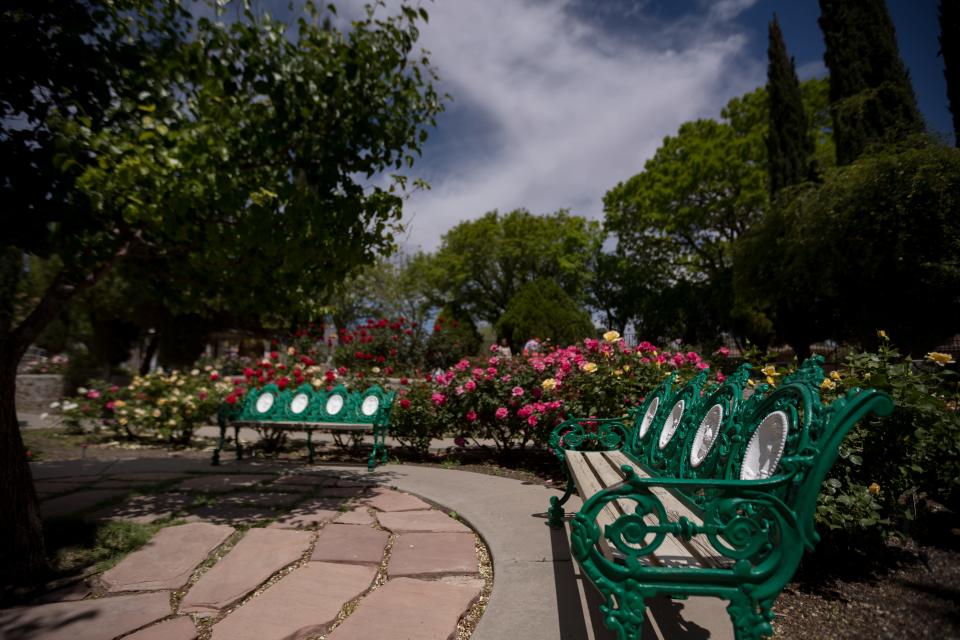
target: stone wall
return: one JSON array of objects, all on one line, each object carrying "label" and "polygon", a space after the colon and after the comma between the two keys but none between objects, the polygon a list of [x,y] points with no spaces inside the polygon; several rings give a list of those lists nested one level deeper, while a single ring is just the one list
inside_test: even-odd
[{"label": "stone wall", "polygon": [[50,403],[61,400],[63,395],[63,376],[58,374],[22,374],[17,376],[16,385],[16,408],[19,413],[40,413],[51,412]]}]

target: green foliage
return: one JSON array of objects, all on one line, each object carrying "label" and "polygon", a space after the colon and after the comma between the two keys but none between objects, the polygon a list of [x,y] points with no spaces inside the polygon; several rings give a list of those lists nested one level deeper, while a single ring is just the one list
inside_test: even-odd
[{"label": "green foliage", "polygon": [[506,309],[510,301],[524,285],[539,278],[551,279],[573,299],[583,302],[590,273],[587,267],[594,253],[603,241],[599,224],[561,210],[553,214],[538,216],[520,208],[502,216],[494,210],[475,220],[460,223],[444,235],[441,246],[431,261],[429,267],[430,278],[440,296],[439,304],[450,303],[457,305],[475,319],[495,323]]},{"label": "green foliage", "polygon": [[834,465],[818,505],[817,520],[831,529],[842,529],[848,534],[881,536],[893,531],[909,532],[915,529],[914,521],[924,516],[930,503],[946,505],[955,511],[960,505],[960,389],[955,372],[930,358],[918,364],[900,355],[883,333],[878,351],[850,354],[835,379],[837,394],[849,389],[872,387],[886,391],[894,398],[895,410],[890,416],[861,421],[841,444],[839,461]]},{"label": "green foliage", "polygon": [[815,147],[804,108],[798,79],[796,75],[793,58],[788,56],[782,33],[775,15],[769,26],[768,66],[766,90],[769,96],[769,130],[766,140],[770,194],[775,194],[784,187],[814,178],[814,170],[811,162]]},{"label": "green foliage", "polygon": [[953,123],[955,142],[955,146],[960,147],[960,4],[954,0],[939,0],[939,13],[940,33],[939,37],[940,53],[943,57],[948,101]]},{"label": "green foliage", "polygon": [[426,345],[426,365],[431,370],[438,368],[447,368],[465,356],[472,356],[478,353],[481,345],[481,338],[475,325],[469,315],[452,308],[448,307],[443,309],[437,319]]},{"label": "green foliage", "polygon": [[510,301],[505,312],[496,324],[497,335],[507,338],[515,352],[519,352],[525,342],[532,338],[547,340],[554,344],[574,344],[596,332],[589,314],[578,307],[577,303],[567,295],[556,282],[546,279],[538,279],[523,286]]},{"label": "green foliage", "polygon": [[889,147],[825,174],[823,184],[801,186],[791,193],[741,243],[736,265],[737,297],[755,300],[771,320],[778,336],[801,351],[813,341],[825,337],[854,340],[868,346],[875,343],[875,330],[881,326],[892,333],[911,353],[922,353],[957,331],[953,318],[960,316],[960,222],[955,214],[960,208],[960,151],[922,140],[915,146]]},{"label": "green foliage", "polygon": [[819,21],[826,45],[824,60],[830,72],[830,100],[837,151],[837,161],[841,166],[852,162],[871,144],[894,141],[906,135],[921,132],[924,127],[907,70],[900,57],[892,21],[883,0],[864,0],[860,2],[841,0],[820,0],[821,14]]}]

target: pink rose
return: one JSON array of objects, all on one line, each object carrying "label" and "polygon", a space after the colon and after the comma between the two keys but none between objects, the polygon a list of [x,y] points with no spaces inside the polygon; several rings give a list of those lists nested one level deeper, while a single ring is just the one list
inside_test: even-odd
[{"label": "pink rose", "polygon": [[515,386],[512,390],[512,396],[517,397],[521,396],[525,393],[523,388],[519,386]]},{"label": "pink rose", "polygon": [[477,413],[473,410],[471,410],[466,413],[465,417],[468,422],[475,422],[478,418]]},{"label": "pink rose", "polygon": [[726,380],[726,376],[721,372],[718,371],[716,377],[718,382],[722,383]]},{"label": "pink rose", "polygon": [[730,350],[725,346],[721,346],[717,351],[716,353],[723,357],[725,357],[729,356]]},{"label": "pink rose", "polygon": [[436,406],[440,406],[444,404],[446,397],[442,393],[436,392],[431,395],[431,400]]},{"label": "pink rose", "polygon": [[536,415],[531,415],[527,418],[527,422],[529,426],[536,426],[538,419]]},{"label": "pink rose", "polygon": [[533,414],[533,407],[529,405],[525,405],[517,411],[517,415],[521,418],[525,418]]},{"label": "pink rose", "polygon": [[477,385],[476,384],[473,380],[469,380],[465,383],[464,387],[467,391],[471,391],[471,392],[475,390]]},{"label": "pink rose", "polygon": [[500,407],[495,411],[495,416],[498,420],[502,420],[508,417],[509,413],[508,409],[504,407]]},{"label": "pink rose", "polygon": [[100,397],[100,392],[94,389],[92,389],[87,392],[86,397],[89,399],[96,399]]}]

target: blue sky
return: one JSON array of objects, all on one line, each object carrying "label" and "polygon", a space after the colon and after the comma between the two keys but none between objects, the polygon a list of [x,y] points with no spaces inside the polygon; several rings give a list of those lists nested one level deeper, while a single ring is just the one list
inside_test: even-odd
[{"label": "blue sky", "polygon": [[[422,45],[431,52],[445,90],[454,97],[425,146],[423,157],[413,170],[432,185],[432,190],[414,194],[405,204],[405,250],[435,250],[443,233],[462,220],[475,218],[490,210],[525,207],[538,214],[566,208],[592,219],[602,219],[602,195],[617,183],[638,172],[666,135],[674,134],[682,122],[699,117],[717,117],[725,102],[766,82],[767,23],[776,11],[801,78],[824,75],[822,35],[817,24],[820,9],[816,0],[623,1],[569,0],[439,0],[424,4],[432,18],[422,31]],[[888,0],[902,55],[911,72],[920,107],[931,130],[945,135],[951,128],[939,49],[936,0]]]},{"label": "blue sky", "polygon": [[[665,136],[674,134],[682,122],[700,117],[716,117],[726,101],[766,83],[767,23],[776,11],[801,79],[826,74],[817,0],[438,0],[422,3],[431,16],[420,37],[441,77],[441,89],[453,95],[412,172],[432,184],[432,190],[414,193],[405,204],[405,251],[437,249],[443,233],[462,220],[473,219],[490,210],[508,211],[521,206],[540,214],[566,208],[592,219],[602,219],[602,195],[617,183],[639,172]],[[930,130],[946,134],[951,128],[939,49],[936,0],[888,0],[903,58],[910,69],[918,99]],[[357,12],[362,2],[340,3],[341,17]]]}]

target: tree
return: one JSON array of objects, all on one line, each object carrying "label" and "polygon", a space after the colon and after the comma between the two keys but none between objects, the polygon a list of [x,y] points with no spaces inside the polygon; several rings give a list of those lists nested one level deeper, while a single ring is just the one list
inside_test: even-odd
[{"label": "tree", "polygon": [[505,312],[496,324],[497,335],[507,338],[514,352],[519,353],[524,343],[533,338],[548,340],[555,345],[562,346],[576,343],[595,334],[595,329],[588,313],[580,308],[574,300],[553,280],[539,279],[529,282],[521,287],[509,303]]},{"label": "tree", "polygon": [[603,241],[600,225],[562,210],[550,215],[537,216],[521,208],[504,215],[494,210],[475,220],[460,223],[443,236],[441,246],[430,262],[431,277],[436,290],[445,298],[437,304],[454,303],[476,319],[495,324],[522,286],[538,278],[551,279],[570,297],[578,301],[584,300],[586,287],[590,279],[588,267],[593,254]]},{"label": "tree", "polygon": [[[646,331],[675,332],[689,341],[714,337],[729,326],[731,243],[760,216],[767,203],[764,138],[766,126],[766,95],[762,89],[730,101],[723,111],[723,121],[705,120],[684,123],[676,136],[668,137],[640,173],[610,190],[604,197],[605,228],[617,236],[616,253],[632,274],[626,277],[642,284],[644,302],[637,302],[637,322]],[[677,323],[683,308],[695,308],[706,313],[688,317],[692,323]]]},{"label": "tree", "polygon": [[939,7],[940,37],[939,35],[940,53],[944,60],[944,74],[946,79],[949,108],[952,116],[955,140],[955,146],[960,147],[960,0],[940,0]]},{"label": "tree", "polygon": [[[294,35],[276,20],[247,11],[230,24],[188,15],[178,4],[147,0],[86,0],[61,11],[62,3],[29,2],[3,8],[3,42],[11,59],[24,60],[0,80],[4,169],[4,224],[10,229],[0,249],[0,509],[5,515],[0,530],[0,563],[5,581],[35,579],[44,562],[39,519],[13,403],[16,365],[29,345],[75,296],[118,269],[128,269],[167,294],[164,304],[179,314],[230,314],[273,321],[314,310],[344,274],[391,249],[407,177],[389,174],[384,187],[370,186],[373,177],[411,165],[441,105],[431,83],[434,76],[426,55],[414,50],[418,23],[427,14],[403,5],[398,15],[380,19],[373,7],[344,34],[309,3]],[[39,301],[30,308],[14,304],[25,252],[57,258],[60,268]]]},{"label": "tree", "polygon": [[892,141],[907,135],[923,131],[925,125],[918,109],[908,72],[899,55],[893,23],[883,0],[820,0],[821,14],[819,21],[826,45],[824,60],[830,72],[830,99],[838,165],[849,164],[871,144]]},{"label": "tree", "polygon": [[769,98],[769,130],[766,140],[770,194],[774,195],[784,187],[811,179],[816,175],[812,163],[815,147],[803,103],[793,58],[788,56],[782,33],[775,14],[769,26],[768,69],[768,81],[766,87]]},{"label": "tree", "polygon": [[917,356],[956,332],[956,318],[960,316],[960,223],[960,150],[925,141],[880,148],[826,174],[822,185],[808,183],[796,188],[791,197],[745,237],[737,256],[738,288],[749,288],[758,298],[772,301],[772,318],[779,334],[801,353],[812,340],[829,337],[856,341],[867,347],[877,342],[877,330],[882,329]]}]

